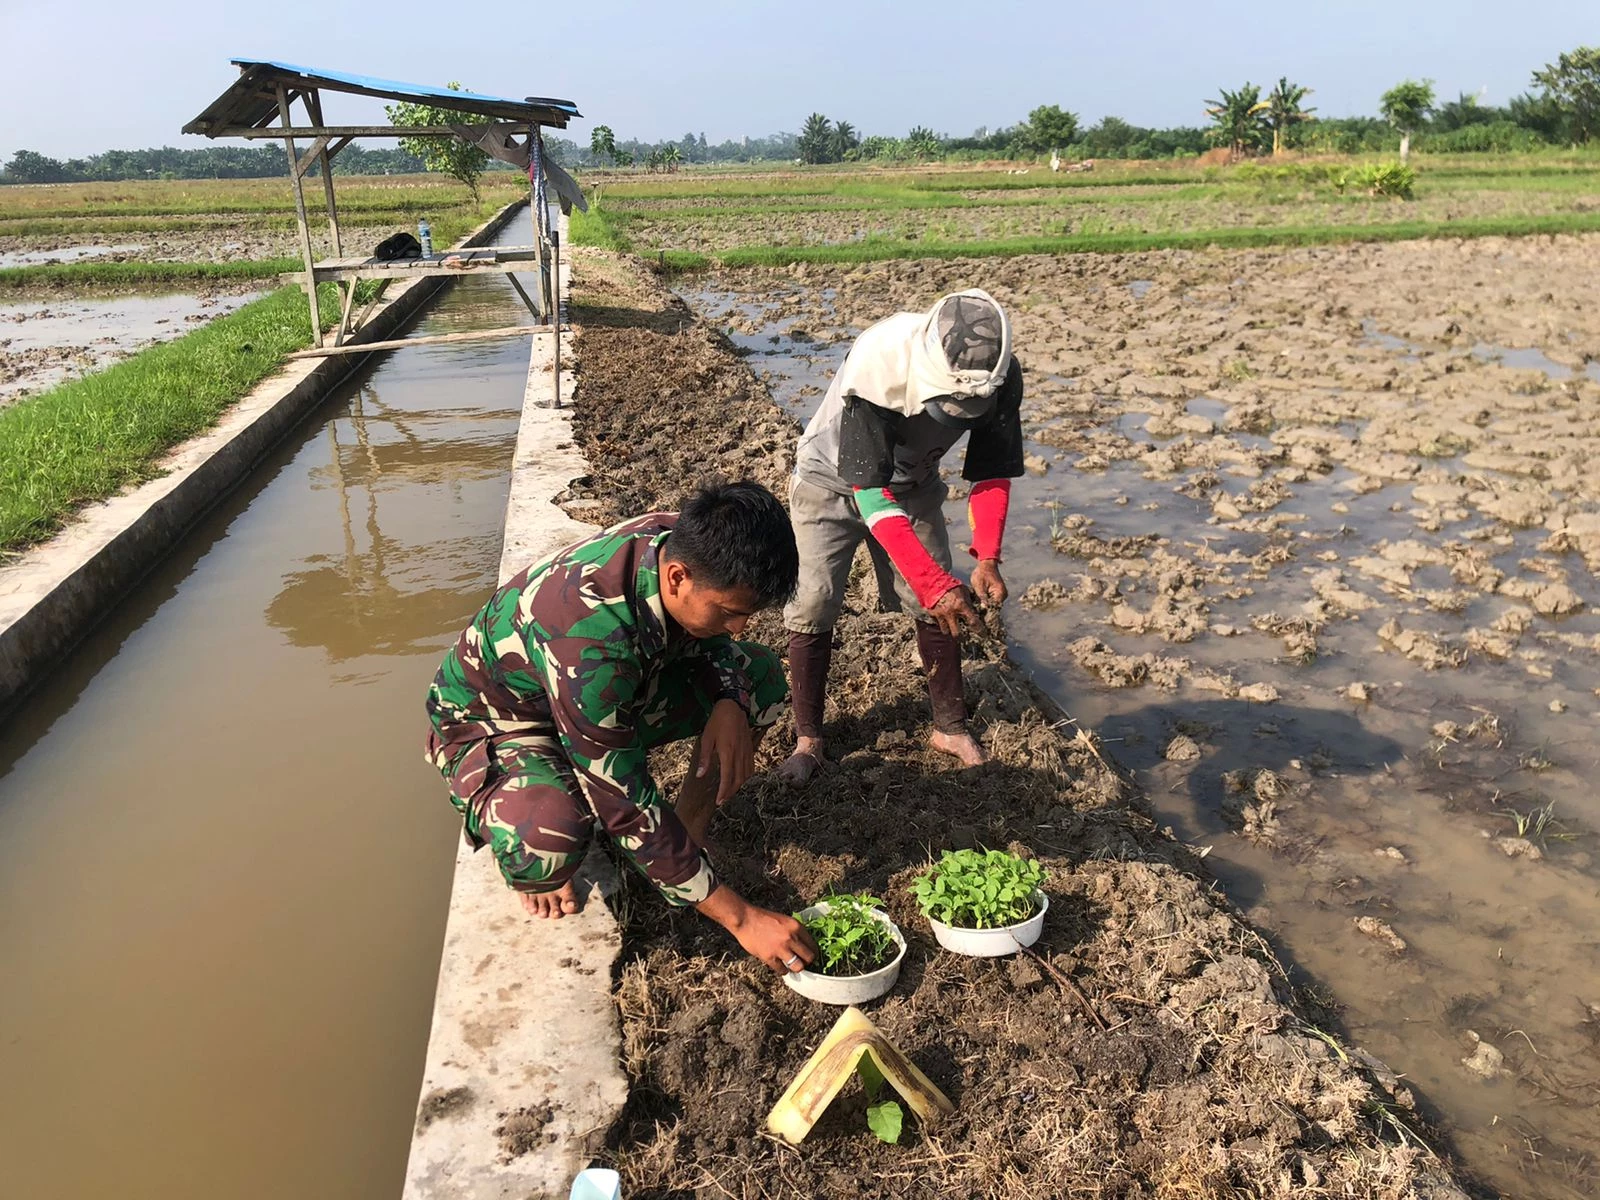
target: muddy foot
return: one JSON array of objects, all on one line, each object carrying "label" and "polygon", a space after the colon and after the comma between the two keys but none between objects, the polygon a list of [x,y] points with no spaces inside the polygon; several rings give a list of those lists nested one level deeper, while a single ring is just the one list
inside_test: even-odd
[{"label": "muddy foot", "polygon": [[929,745],[934,749],[956,757],[966,766],[978,766],[988,761],[988,754],[969,732],[955,733],[947,733],[935,730],[930,737]]},{"label": "muddy foot", "polygon": [[793,788],[803,788],[820,769],[823,761],[822,743],[820,739],[804,738],[798,740],[794,753],[778,768],[778,775]]},{"label": "muddy foot", "polygon": [[545,893],[518,893],[523,909],[530,915],[543,918],[559,918],[579,911],[581,907],[574,885],[570,881],[556,891]]}]

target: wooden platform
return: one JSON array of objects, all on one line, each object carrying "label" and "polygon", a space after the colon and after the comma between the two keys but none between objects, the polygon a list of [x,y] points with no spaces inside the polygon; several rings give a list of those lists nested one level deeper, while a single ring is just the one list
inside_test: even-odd
[{"label": "wooden platform", "polygon": [[426,272],[471,273],[506,273],[531,270],[541,257],[537,247],[486,247],[470,250],[448,251],[425,257],[386,260],[373,257],[348,257],[322,260],[313,265],[316,282],[353,280],[359,278],[411,278]]}]

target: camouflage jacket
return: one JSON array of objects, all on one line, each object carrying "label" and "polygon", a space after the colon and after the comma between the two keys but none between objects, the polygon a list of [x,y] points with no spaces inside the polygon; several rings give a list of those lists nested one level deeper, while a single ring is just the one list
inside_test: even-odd
[{"label": "camouflage jacket", "polygon": [[660,595],[659,556],[677,515],[651,514],[613,527],[517,574],[494,594],[446,656],[428,695],[427,708],[434,729],[430,757],[447,778],[468,748],[485,738],[554,736],[571,765],[582,795],[607,832],[672,904],[692,904],[704,899],[717,885],[710,864],[661,795],[649,771],[640,718],[651,697],[653,679],[663,664],[684,651],[696,651],[707,665],[700,686],[710,699],[732,698],[750,711],[750,682],[726,637],[696,640],[667,618]]}]

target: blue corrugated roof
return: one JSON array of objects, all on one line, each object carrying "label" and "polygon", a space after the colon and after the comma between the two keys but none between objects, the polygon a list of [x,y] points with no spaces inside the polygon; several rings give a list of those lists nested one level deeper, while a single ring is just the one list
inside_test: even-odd
[{"label": "blue corrugated roof", "polygon": [[403,92],[421,99],[445,99],[474,101],[490,104],[530,105],[561,110],[573,116],[581,115],[573,101],[532,97],[518,99],[491,96],[465,91],[415,84],[322,69],[305,67],[271,60],[254,60],[235,58],[230,61],[240,67],[264,66],[300,75],[375,91]]},{"label": "blue corrugated roof", "polygon": [[211,137],[226,136],[231,131],[262,128],[277,122],[279,90],[304,91],[322,89],[400,101],[420,101],[472,116],[565,129],[569,119],[582,115],[571,100],[534,97],[512,99],[300,66],[268,60],[233,59],[240,70],[239,78],[196,118],[184,127],[184,133],[196,133]]}]

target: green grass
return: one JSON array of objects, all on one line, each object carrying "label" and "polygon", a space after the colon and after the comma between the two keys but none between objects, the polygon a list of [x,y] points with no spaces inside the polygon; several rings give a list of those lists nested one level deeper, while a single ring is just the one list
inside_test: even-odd
[{"label": "green grass", "polygon": [[38,286],[125,287],[150,287],[221,280],[272,278],[286,272],[300,270],[302,265],[298,259],[277,259],[222,262],[117,261],[109,262],[90,261],[0,269],[0,291]]},{"label": "green grass", "polygon": [[[310,325],[304,293],[298,288],[284,288],[172,341],[154,346],[121,363],[0,409],[0,550],[13,550],[49,537],[76,506],[111,496],[127,485],[154,477],[157,457],[169,447],[205,429],[248,390],[279,367],[285,355],[310,344]],[[320,299],[325,325],[338,319],[333,285],[325,285]]]},{"label": "green grass", "polygon": [[624,253],[632,248],[631,243],[619,226],[612,211],[595,202],[591,204],[587,213],[575,209],[570,215],[568,235],[570,241],[576,245],[594,246]]},{"label": "green grass", "polygon": [[1600,212],[1524,218],[1494,218],[1445,222],[1403,222],[1375,225],[1280,227],[1251,227],[1157,233],[1124,233],[961,242],[866,240],[841,246],[749,246],[710,255],[684,251],[664,251],[660,257],[668,268],[692,272],[712,267],[785,266],[797,263],[843,264],[923,258],[1005,257],[1032,254],[1129,253],[1181,248],[1246,248],[1408,240],[1434,238],[1549,235],[1600,231]]}]

